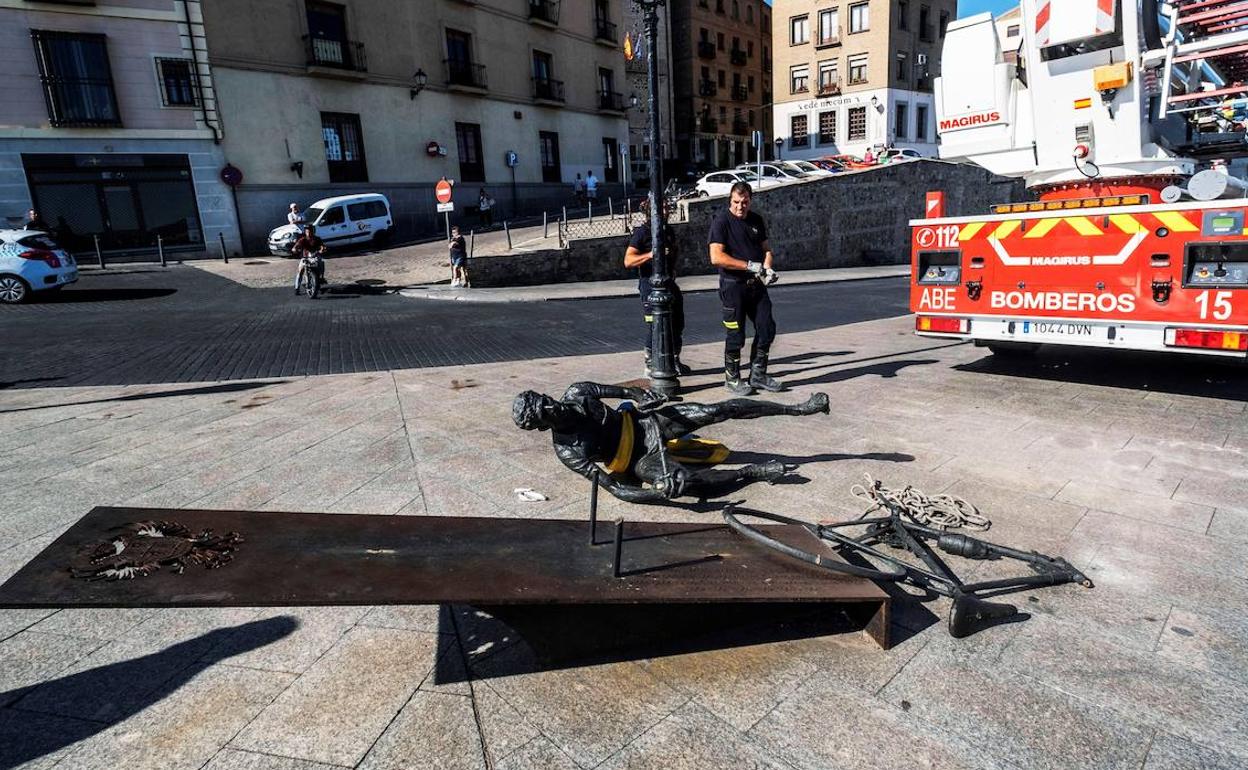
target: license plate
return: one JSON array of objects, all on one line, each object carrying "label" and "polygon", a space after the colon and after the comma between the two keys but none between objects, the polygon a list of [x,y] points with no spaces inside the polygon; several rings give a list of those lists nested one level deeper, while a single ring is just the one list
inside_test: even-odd
[{"label": "license plate", "polygon": [[1097,339],[1107,337],[1104,325],[1090,322],[1068,321],[1023,321],[1022,326],[1023,335],[1034,338],[1069,339],[1074,338]]}]

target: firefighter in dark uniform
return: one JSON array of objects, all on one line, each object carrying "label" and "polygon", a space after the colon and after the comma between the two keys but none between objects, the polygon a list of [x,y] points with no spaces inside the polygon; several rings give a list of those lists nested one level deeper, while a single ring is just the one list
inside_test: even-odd
[{"label": "firefighter in dark uniform", "polygon": [[[768,240],[766,226],[761,216],[750,211],[752,191],[748,183],[739,181],[731,188],[728,206],[713,218],[708,237],[710,260],[720,273],[719,291],[726,334],[725,347],[725,382],[727,389],[735,395],[748,395],[756,389],[772,392],[783,391],[782,384],[767,374],[769,350],[776,333],[767,286],[778,280],[778,275],[772,268],[773,256]],[[747,318],[754,326],[748,381],[741,377],[741,351],[744,345]]]},{"label": "firefighter in dark uniform", "polygon": [[[624,266],[629,269],[636,268],[638,273],[638,290],[642,305],[645,328],[644,348],[645,352],[645,375],[649,377],[653,365],[652,338],[653,310],[648,300],[652,289],[653,263],[653,250],[651,234],[649,200],[642,200],[640,207],[645,221],[634,229],[624,257]],[[667,222],[667,210],[662,213],[664,254],[670,278],[669,289],[672,296],[671,309],[673,344],[677,373],[682,376],[691,374],[691,369],[680,361],[684,324],[683,295],[675,280],[675,261],[676,257],[675,236]]]}]

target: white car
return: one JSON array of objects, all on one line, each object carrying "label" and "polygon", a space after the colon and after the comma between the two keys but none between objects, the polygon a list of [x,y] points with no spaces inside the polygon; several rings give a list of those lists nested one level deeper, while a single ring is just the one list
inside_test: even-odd
[{"label": "white car", "polygon": [[701,178],[695,185],[700,197],[705,197],[729,194],[732,186],[736,183],[742,181],[749,183],[753,191],[757,191],[777,186],[779,184],[776,180],[761,179],[751,171],[737,169],[713,172]]},{"label": "white car", "polygon": [[[778,183],[790,183],[811,178],[805,172],[783,161],[770,161],[761,164],[762,179]],[[737,167],[740,170],[746,170],[757,173],[760,165],[755,164],[743,164]]]},{"label": "white car", "polygon": [[907,161],[924,157],[917,151],[911,148],[901,148],[899,149],[891,149],[882,151],[877,157],[877,163],[881,164],[902,161]]},{"label": "white car", "polygon": [[47,232],[24,230],[0,230],[0,303],[15,304],[28,300],[33,292],[59,289],[78,280],[78,267],[73,257],[57,245]]},{"label": "white car", "polygon": [[[384,195],[372,193],[341,196],[319,200],[304,211],[305,223],[316,226],[316,235],[330,248],[371,241],[382,243],[388,238],[394,226],[389,201]],[[302,228],[296,225],[288,224],[273,229],[268,236],[268,246],[271,253],[278,256],[290,256],[293,245],[300,235]]]},{"label": "white car", "polygon": [[801,160],[785,161],[785,163],[806,174],[811,177],[822,177],[833,176],[834,172],[828,170],[820,167],[808,161]]}]

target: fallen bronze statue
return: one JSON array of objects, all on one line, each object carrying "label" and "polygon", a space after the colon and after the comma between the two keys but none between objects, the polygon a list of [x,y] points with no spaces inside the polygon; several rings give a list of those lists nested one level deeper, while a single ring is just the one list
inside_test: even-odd
[{"label": "fallen bronze statue", "polygon": [[[733,399],[713,404],[684,402],[664,403],[662,397],[644,389],[582,382],[571,385],[559,400],[530,390],[516,396],[511,413],[516,425],[525,430],[551,430],[556,455],[570,469],[592,481],[598,475],[600,485],[617,498],[632,503],[656,503],[683,497],[704,499],[730,494],[755,481],[776,481],[794,469],[778,461],[746,465],[736,469],[690,468],[691,463],[713,464],[725,458],[728,450],[716,442],[688,440],[692,432],[723,421],[778,416],[803,416],[829,412],[829,396],[818,392],[802,403],[790,405],[761,400]],[[603,399],[633,400],[612,408],[603,403]],[[681,454],[702,450],[702,456]],[[606,474],[599,473],[598,463],[605,467]]]},{"label": "fallen bronze statue", "polygon": [[[985,598],[1029,588],[1074,583],[1091,589],[1092,581],[1063,558],[1007,547],[948,530],[960,524],[939,521],[935,527],[921,521],[920,512],[877,482],[869,482],[866,492],[874,507],[857,520],[814,524],[773,513],[730,505],[724,507],[723,518],[732,529],[754,542],[825,569],[884,582],[904,583],[953,599],[948,618],[948,631],[954,638],[963,638],[994,622],[1007,621],[1019,614],[1015,605],[989,601]],[[965,584],[936,551],[971,560],[1013,560],[1029,567],[1032,573]],[[814,544],[831,545],[842,559],[830,559],[813,548],[809,550],[778,540],[766,529],[746,524],[742,519],[759,519],[774,523],[800,526],[816,538]],[[899,549],[917,557],[921,565],[893,554]],[[877,509],[887,515],[868,516]],[[981,530],[990,524],[983,518]]]}]

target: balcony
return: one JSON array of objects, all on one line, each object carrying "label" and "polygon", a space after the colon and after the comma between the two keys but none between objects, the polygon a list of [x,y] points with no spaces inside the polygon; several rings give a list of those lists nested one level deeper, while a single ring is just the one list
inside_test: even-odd
[{"label": "balcony", "polygon": [[701,58],[714,60],[716,56],[716,49],[715,44],[709,41],[699,41],[697,45],[697,55]]},{"label": "balcony", "polygon": [[743,85],[734,85],[731,89],[731,100],[739,102],[743,102],[748,100],[749,94],[747,87]]},{"label": "balcony", "polygon": [[856,76],[851,74],[847,82],[847,84],[851,86],[858,85],[864,85],[868,83],[868,79],[864,73],[864,75]]},{"label": "balcony", "polygon": [[717,95],[718,87],[715,81],[707,79],[699,80],[698,95],[704,97],[713,97]]},{"label": "balcony", "polygon": [[549,78],[545,78],[533,77],[533,96],[536,101],[561,104],[565,102],[564,87],[563,81]]},{"label": "balcony", "polygon": [[740,136],[746,136],[750,135],[751,131],[749,124],[745,120],[735,119],[732,123],[732,134]]},{"label": "balcony", "polygon": [[600,18],[595,18],[595,41],[614,46],[618,41],[617,25],[607,20]]},{"label": "balcony", "polygon": [[713,117],[707,116],[703,116],[698,122],[697,126],[699,131],[705,133],[716,133],[718,130],[718,121]]},{"label": "balcony", "polygon": [[598,91],[599,103],[599,108],[602,111],[617,112],[623,113],[625,110],[624,99],[621,93],[610,91]]},{"label": "balcony", "polygon": [[820,49],[838,45],[841,43],[840,30],[836,29],[826,36],[817,38],[815,44],[816,48]]},{"label": "balcony", "polygon": [[817,95],[821,97],[827,96],[838,95],[841,93],[841,84],[838,78],[825,81],[819,83],[818,88]]},{"label": "balcony", "polygon": [[746,65],[748,60],[746,51],[741,49],[734,49],[736,48],[730,50],[730,60],[731,64],[741,66]]},{"label": "balcony", "polygon": [[364,46],[361,42],[303,35],[307,67],[312,70],[348,73],[363,73],[368,72]]},{"label": "balcony", "polygon": [[485,91],[487,87],[485,66],[458,59],[446,59],[442,61],[446,68],[447,86],[452,88],[479,91]]},{"label": "balcony", "polygon": [[529,21],[546,26],[557,27],[559,23],[560,5],[560,0],[530,0],[529,7]]}]

